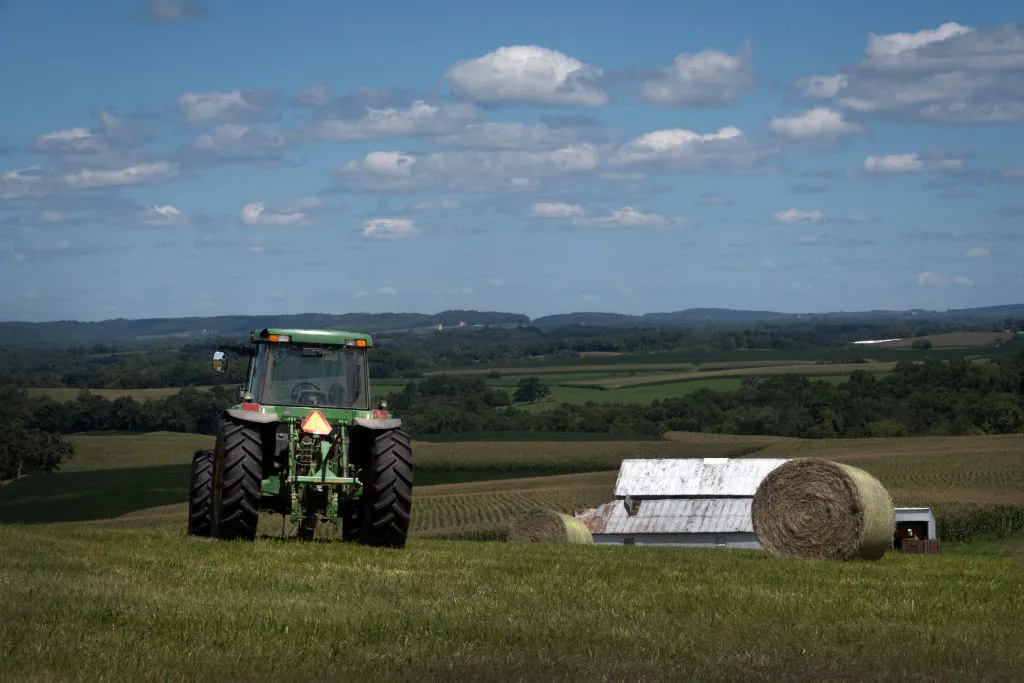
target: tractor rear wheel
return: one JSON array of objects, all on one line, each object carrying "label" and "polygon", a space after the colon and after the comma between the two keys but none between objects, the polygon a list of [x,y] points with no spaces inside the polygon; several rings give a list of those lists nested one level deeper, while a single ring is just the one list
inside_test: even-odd
[{"label": "tractor rear wheel", "polygon": [[371,460],[364,469],[361,503],[362,510],[359,542],[364,545],[383,547],[402,548],[406,545],[412,502],[412,458],[410,437],[400,429],[382,431],[374,435]]},{"label": "tractor rear wheel", "polygon": [[213,478],[215,462],[215,455],[213,451],[207,450],[199,450],[194,453],[191,466],[189,503],[188,512],[188,535],[208,537],[212,535],[213,527]]},{"label": "tractor rear wheel", "polygon": [[221,438],[222,443],[216,489],[217,517],[217,537],[226,540],[237,539],[254,540],[257,530],[262,492],[262,448],[260,427],[243,422],[227,419],[222,422]]}]

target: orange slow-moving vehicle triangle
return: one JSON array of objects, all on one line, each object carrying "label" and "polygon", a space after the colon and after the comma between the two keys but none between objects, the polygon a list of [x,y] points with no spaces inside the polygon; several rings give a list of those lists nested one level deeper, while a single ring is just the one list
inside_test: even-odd
[{"label": "orange slow-moving vehicle triangle", "polygon": [[301,424],[301,428],[303,432],[325,436],[331,433],[332,427],[318,410],[312,410],[306,417]]}]

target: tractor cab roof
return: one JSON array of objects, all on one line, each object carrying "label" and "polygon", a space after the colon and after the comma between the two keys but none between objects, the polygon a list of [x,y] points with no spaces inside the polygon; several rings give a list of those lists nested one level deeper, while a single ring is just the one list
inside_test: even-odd
[{"label": "tractor cab roof", "polygon": [[[255,343],[267,342],[290,343],[306,343],[330,345],[372,347],[372,338],[370,334],[363,333],[333,330],[317,330],[274,328],[267,328],[252,332],[251,341]],[[356,344],[360,341],[364,342]]]}]

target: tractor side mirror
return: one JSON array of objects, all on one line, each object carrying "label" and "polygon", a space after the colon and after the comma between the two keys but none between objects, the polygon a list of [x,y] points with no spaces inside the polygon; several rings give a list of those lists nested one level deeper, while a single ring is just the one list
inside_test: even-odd
[{"label": "tractor side mirror", "polygon": [[217,373],[226,373],[228,362],[226,353],[222,351],[216,351],[213,356],[213,371]]}]

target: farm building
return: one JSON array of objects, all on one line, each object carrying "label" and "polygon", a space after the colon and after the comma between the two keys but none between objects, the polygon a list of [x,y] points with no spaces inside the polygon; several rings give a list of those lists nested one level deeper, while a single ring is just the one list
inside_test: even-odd
[{"label": "farm building", "polygon": [[596,544],[611,544],[679,546],[709,546],[760,549],[752,527],[751,505],[758,486],[764,477],[787,459],[727,458],[684,459],[624,460],[621,465],[615,491],[616,500],[575,514],[592,532]]},{"label": "farm building", "polygon": [[[615,491],[616,500],[588,510],[578,511],[575,516],[587,526],[596,544],[682,546],[706,546],[757,549],[761,547],[754,534],[751,513],[753,498],[764,476],[788,460],[751,458],[696,458],[686,459],[624,460],[621,465]],[[936,520],[930,508],[897,507],[894,546],[898,549],[904,538],[937,539]]]},{"label": "farm building", "polygon": [[894,547],[899,550],[904,539],[911,538],[927,540],[938,539],[936,519],[930,507],[906,507],[904,508],[895,508],[896,530],[894,536]]}]

